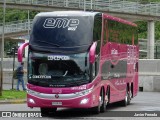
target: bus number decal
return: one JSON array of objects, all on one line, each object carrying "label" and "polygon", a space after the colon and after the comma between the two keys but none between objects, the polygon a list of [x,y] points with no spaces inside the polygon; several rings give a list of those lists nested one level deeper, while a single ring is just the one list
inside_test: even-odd
[{"label": "bus number decal", "polygon": [[51,18],[47,18],[44,23],[44,25],[43,23],[44,28],[68,28],[68,30],[73,31],[75,31],[76,30],[78,25],[79,25],[79,20],[78,19],[74,19],[60,18],[55,18],[57,19]]}]

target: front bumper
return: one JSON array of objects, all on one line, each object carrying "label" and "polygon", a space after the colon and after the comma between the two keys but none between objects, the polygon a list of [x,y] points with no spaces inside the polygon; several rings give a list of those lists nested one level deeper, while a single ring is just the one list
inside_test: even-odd
[{"label": "front bumper", "polygon": [[57,95],[53,94],[54,95],[50,94],[48,95],[50,96],[46,96],[49,94],[37,95],[29,94],[28,92],[27,97],[27,101],[28,107],[47,107],[51,108],[55,107],[59,107],[76,108],[90,108],[96,105],[95,102],[94,100],[93,102],[93,98],[92,93],[86,94],[88,95],[78,96],[73,96],[73,93],[69,99],[69,95],[65,94],[63,97],[63,94],[55,94]]}]

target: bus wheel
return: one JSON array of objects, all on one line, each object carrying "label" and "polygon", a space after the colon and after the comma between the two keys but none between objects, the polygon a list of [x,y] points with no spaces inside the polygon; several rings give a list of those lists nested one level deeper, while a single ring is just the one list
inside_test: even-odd
[{"label": "bus wheel", "polygon": [[106,108],[109,103],[109,99],[111,99],[109,97],[110,93],[108,92],[110,92],[108,88],[107,90],[105,98],[106,96],[105,100],[106,104]]},{"label": "bus wheel", "polygon": [[43,116],[49,115],[51,113],[55,113],[57,109],[58,108],[40,108],[41,114]]},{"label": "bus wheel", "polygon": [[101,98],[100,102],[101,106],[100,108],[100,112],[105,112],[106,111],[106,107],[105,94],[103,90],[101,92]]},{"label": "bus wheel", "polygon": [[98,106],[91,108],[92,112],[95,114],[99,114],[101,110],[101,96],[99,96],[98,105]]},{"label": "bus wheel", "polygon": [[121,101],[121,102],[123,106],[127,106],[129,99],[129,93],[127,88],[126,91],[125,99]]},{"label": "bus wheel", "polygon": [[132,95],[132,91],[130,89],[128,92],[128,98],[127,105],[129,105],[131,101]]},{"label": "bus wheel", "polygon": [[97,102],[99,102],[98,106],[91,108],[91,110],[92,110],[94,114],[99,114],[101,112],[105,112],[106,108],[106,106],[104,94],[103,90],[101,90],[101,92],[99,96],[99,101]]}]

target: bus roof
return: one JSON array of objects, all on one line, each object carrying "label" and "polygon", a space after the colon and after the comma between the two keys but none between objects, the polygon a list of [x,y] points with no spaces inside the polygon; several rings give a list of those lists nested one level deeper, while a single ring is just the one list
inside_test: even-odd
[{"label": "bus roof", "polygon": [[116,17],[112,16],[108,14],[105,14],[104,12],[103,16],[108,19],[112,20],[126,24],[137,27],[137,25],[136,24],[126,20]]},{"label": "bus roof", "polygon": [[36,15],[37,16],[43,16],[41,17],[45,16],[43,17],[48,16],[93,16],[93,17],[97,14],[101,12],[96,12],[82,11],[54,11],[52,12],[42,12]]},{"label": "bus roof", "polygon": [[[99,12],[85,11],[54,11],[52,12],[42,12],[36,15],[37,16],[43,16],[41,17],[45,16],[43,17],[48,16],[93,16],[93,17],[97,14],[102,14]],[[133,26],[137,27],[135,26],[138,26],[136,24],[120,18],[109,15],[110,14],[103,13],[103,15],[105,18],[119,22]]]}]

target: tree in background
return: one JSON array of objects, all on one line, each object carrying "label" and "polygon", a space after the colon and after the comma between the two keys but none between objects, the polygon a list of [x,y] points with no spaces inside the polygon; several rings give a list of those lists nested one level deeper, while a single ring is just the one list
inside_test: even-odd
[{"label": "tree in background", "polygon": [[147,22],[145,21],[139,21],[135,23],[138,25],[138,36],[139,38],[143,38],[146,39],[147,37]]},{"label": "tree in background", "polygon": [[[135,23],[138,25],[138,37],[141,38],[147,39],[147,21],[139,21]],[[158,21],[156,22],[155,23],[155,40],[160,40],[160,22]]]},{"label": "tree in background", "polygon": [[[28,19],[28,11],[26,10],[22,10],[10,9],[6,9],[5,21],[6,23],[9,22],[24,20]],[[18,42],[9,40],[7,39],[5,39],[4,48],[5,53],[4,51],[5,56],[5,58],[7,53],[9,50],[10,52],[12,48],[18,45]],[[34,17],[38,12],[39,11],[30,11],[29,16],[30,19],[33,19]],[[2,24],[3,16],[3,11],[4,10],[0,9],[0,24],[1,22]],[[1,26],[3,24],[0,25]]]},{"label": "tree in background", "polygon": [[[5,22],[17,21],[22,20],[28,19],[28,11],[26,10],[22,10],[10,9],[6,9],[6,13],[5,18],[6,16]],[[33,19],[34,17],[38,12],[39,11],[30,11],[29,16],[30,19]],[[0,9],[0,23],[2,23],[3,17],[2,12],[3,14],[3,10],[1,9]]]}]

